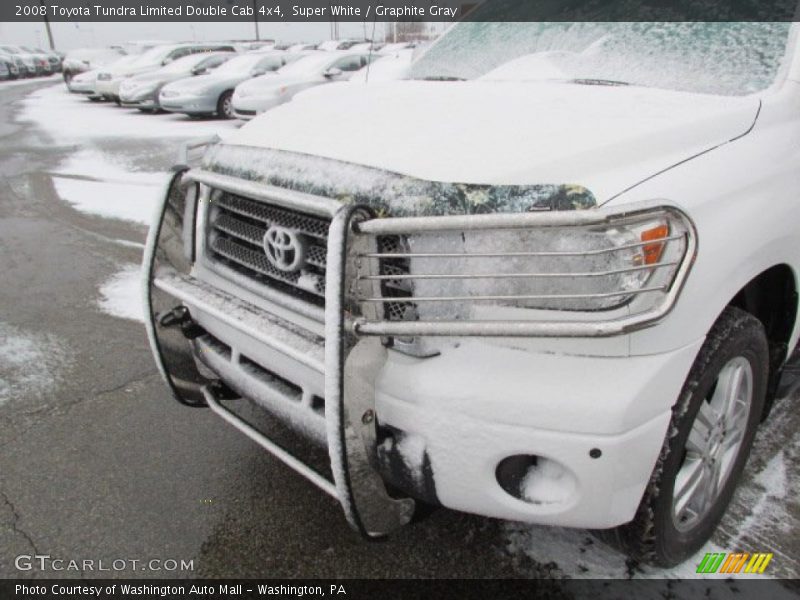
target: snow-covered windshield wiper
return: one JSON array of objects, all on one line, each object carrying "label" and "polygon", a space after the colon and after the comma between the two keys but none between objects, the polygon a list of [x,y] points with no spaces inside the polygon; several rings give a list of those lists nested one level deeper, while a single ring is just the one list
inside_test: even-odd
[{"label": "snow-covered windshield wiper", "polygon": [[632,84],[622,81],[604,79],[586,78],[576,78],[574,79],[565,80],[567,83],[571,83],[581,85],[594,85],[617,86],[627,86]]}]

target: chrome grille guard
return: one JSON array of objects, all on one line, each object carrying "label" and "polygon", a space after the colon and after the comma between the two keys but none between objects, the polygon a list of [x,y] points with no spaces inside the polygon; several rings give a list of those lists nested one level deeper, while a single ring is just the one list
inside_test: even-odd
[{"label": "chrome grille guard", "polygon": [[[436,217],[374,218],[367,209],[324,198],[195,169],[179,171],[171,182],[148,239],[145,255],[145,297],[148,333],[157,364],[178,401],[192,406],[207,405],[268,451],[340,501],[350,526],[369,538],[385,534],[411,521],[415,501],[390,497],[378,472],[376,447],[375,380],[387,357],[387,343],[392,336],[611,336],[651,325],[663,318],[672,307],[694,259],[697,244],[693,226],[680,210],[654,202],[624,211],[601,208],[581,211]],[[225,387],[199,373],[190,344],[192,324],[186,305],[202,306],[202,299],[179,298],[167,281],[177,275],[191,281],[194,253],[187,251],[187,239],[195,240],[196,203],[207,198],[212,187],[281,207],[331,219],[327,245],[324,326],[325,415],[328,450],[333,477],[332,482],[224,407]],[[652,269],[671,268],[675,272],[669,284],[658,288],[664,299],[652,310],[611,319],[561,320],[429,321],[393,321],[384,319],[380,261],[383,257],[377,238],[382,235],[406,235],[421,232],[530,229],[554,227],[602,225],[654,214],[654,209],[679,219],[685,226],[682,234],[660,240],[685,244],[681,260],[651,265]],[[428,299],[410,296],[409,302],[424,302]],[[455,298],[461,300],[495,300],[488,298]],[[454,298],[444,297],[429,301],[450,301]],[[404,255],[394,250],[392,257]]]}]

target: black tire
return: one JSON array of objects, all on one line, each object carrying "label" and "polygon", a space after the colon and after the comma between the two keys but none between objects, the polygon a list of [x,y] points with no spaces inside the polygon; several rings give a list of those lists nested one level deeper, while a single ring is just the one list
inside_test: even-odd
[{"label": "black tire", "polygon": [[[649,483],[633,521],[613,530],[598,532],[600,538],[617,546],[635,560],[663,567],[673,566],[685,560],[698,551],[710,538],[729,504],[747,460],[763,409],[769,372],[769,355],[767,338],[762,323],[750,314],[738,308],[728,306],[711,329],[692,367],[675,406],[666,438]],[[716,494],[703,515],[693,515],[696,522],[688,523],[674,516],[673,495],[677,475],[687,457],[686,445],[702,403],[707,402],[715,390],[718,377],[723,367],[744,358],[752,370],[750,407],[743,429],[742,440],[730,461],[731,465]],[[723,446],[726,434],[724,430],[718,444]]]},{"label": "black tire", "polygon": [[217,105],[217,116],[223,119],[230,119],[234,118],[232,103],[233,90],[227,90],[220,95]]}]

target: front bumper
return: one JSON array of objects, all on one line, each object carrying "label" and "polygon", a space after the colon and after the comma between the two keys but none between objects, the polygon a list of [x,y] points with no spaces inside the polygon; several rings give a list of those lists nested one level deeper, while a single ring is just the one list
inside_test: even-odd
[{"label": "front bumper", "polygon": [[239,96],[234,95],[233,100],[233,109],[236,117],[243,120],[249,120],[281,104],[282,100],[279,96],[265,98],[256,96],[247,96],[243,98]]},{"label": "front bumper", "polygon": [[[157,361],[179,400],[187,391],[206,400],[214,410],[340,501],[350,522],[363,533],[383,532],[408,519],[406,510],[382,499],[384,510],[398,512],[385,526],[363,526],[362,517],[374,525],[381,517],[364,500],[380,494],[370,477],[371,469],[409,495],[477,514],[530,522],[599,528],[615,526],[632,519],[661,448],[673,406],[702,340],[668,353],[646,356],[582,356],[537,350],[527,342],[531,336],[550,336],[556,346],[559,336],[618,335],[643,323],[624,319],[611,327],[607,322],[496,322],[447,324],[447,343],[438,354],[420,359],[384,346],[379,336],[401,335],[345,309],[345,275],[353,266],[349,239],[375,228],[409,227],[409,219],[369,219],[352,228],[355,209],[328,198],[304,195],[201,171],[186,178],[200,184],[199,199],[176,203],[151,231],[147,249],[149,333]],[[202,238],[189,250],[183,228],[193,214],[204,215],[192,203],[209,204],[211,190],[230,186],[241,194],[332,217],[328,241],[324,316],[307,327],[281,317],[287,306],[271,308],[270,300],[247,291],[234,281],[213,277],[186,256],[203,255]],[[212,389],[216,380],[271,412],[312,439],[328,446],[334,479],[333,483],[272,448],[268,439],[226,411]],[[471,216],[489,227],[516,227],[521,221],[553,224],[562,220],[593,222],[606,218],[600,208],[592,213]],[[176,310],[189,309],[190,341],[167,337]],[[464,227],[459,219],[436,216],[436,226]],[[523,477],[533,473],[535,486],[522,488]],[[358,451],[368,458],[356,464]],[[432,324],[415,320],[416,328]]]},{"label": "front bumper", "polygon": [[96,92],[100,95],[112,100],[119,100],[119,89],[123,79],[121,78],[106,80],[100,79],[98,78],[96,85]]},{"label": "front bumper", "polygon": [[169,112],[174,112],[188,114],[208,114],[216,112],[216,99],[206,96],[162,96],[159,97],[159,103],[163,109]]},{"label": "front bumper", "polygon": [[92,95],[96,95],[96,85],[95,81],[81,81],[74,78],[67,84],[67,86],[70,92],[73,93]]}]

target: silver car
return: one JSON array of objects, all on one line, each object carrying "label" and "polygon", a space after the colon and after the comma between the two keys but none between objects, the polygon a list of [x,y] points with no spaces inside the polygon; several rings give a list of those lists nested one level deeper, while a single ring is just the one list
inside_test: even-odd
[{"label": "silver car", "polygon": [[236,55],[234,52],[208,52],[193,54],[180,58],[155,71],[133,76],[122,81],[119,88],[119,94],[120,102],[123,107],[133,107],[146,112],[156,112],[161,108],[159,101],[159,95],[162,88],[169,83],[182,79],[206,74]]},{"label": "silver car", "polygon": [[332,51],[318,51],[280,69],[275,74],[269,74],[246,81],[236,87],[232,100],[234,113],[237,118],[248,120],[267,110],[289,101],[295,94],[312,87],[336,81],[345,81],[369,62],[370,52]]},{"label": "silver car", "polygon": [[216,115],[221,118],[233,118],[232,96],[235,87],[246,80],[272,72],[300,58],[306,54],[275,52],[250,52],[234,58],[208,74],[176,81],[163,87],[159,97],[159,105],[166,111],[182,113],[194,116]]},{"label": "silver car", "polygon": [[15,58],[20,72],[20,76],[32,77],[38,74],[37,62],[35,57],[31,54],[24,51],[19,46],[3,45],[0,48],[0,52],[6,54],[10,55]]}]

